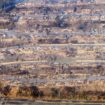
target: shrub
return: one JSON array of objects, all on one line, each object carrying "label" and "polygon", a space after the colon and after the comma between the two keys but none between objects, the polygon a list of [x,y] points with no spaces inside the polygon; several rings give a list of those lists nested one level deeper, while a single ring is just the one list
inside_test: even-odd
[{"label": "shrub", "polygon": [[54,97],[58,97],[59,94],[59,90],[55,88],[51,88],[51,96]]},{"label": "shrub", "polygon": [[10,85],[8,85],[3,88],[2,89],[2,93],[6,96],[10,93],[11,89]]},{"label": "shrub", "polygon": [[39,89],[35,86],[31,86],[30,88],[31,92],[31,96],[34,97],[38,97],[40,92],[39,93]]}]

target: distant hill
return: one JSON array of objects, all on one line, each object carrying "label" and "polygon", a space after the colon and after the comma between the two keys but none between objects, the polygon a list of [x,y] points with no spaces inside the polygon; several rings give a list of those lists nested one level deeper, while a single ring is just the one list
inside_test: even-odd
[{"label": "distant hill", "polygon": [[8,11],[14,8],[17,3],[25,1],[23,0],[0,0],[0,8],[4,10]]},{"label": "distant hill", "polygon": [[96,3],[100,4],[103,3],[101,4],[105,3],[105,0],[96,0]]}]

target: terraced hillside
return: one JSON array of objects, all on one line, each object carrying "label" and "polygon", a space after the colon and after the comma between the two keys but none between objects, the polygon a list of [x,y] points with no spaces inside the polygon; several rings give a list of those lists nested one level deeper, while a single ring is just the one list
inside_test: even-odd
[{"label": "terraced hillside", "polygon": [[[16,5],[16,8],[12,9],[9,13],[1,13],[0,20],[0,78],[1,82],[5,82],[5,84],[9,84],[10,86],[33,85],[40,87],[40,86],[44,87],[46,86],[50,87],[69,86],[75,86],[84,87],[84,92],[87,87],[94,87],[89,89],[95,90],[100,89],[97,91],[105,91],[104,87],[105,85],[105,44],[105,36],[104,38],[105,32],[104,30],[105,26],[105,3],[98,4],[97,1],[91,0],[71,0],[67,1],[61,0],[58,1],[42,0],[35,1],[31,0],[26,1]],[[103,87],[98,88],[99,85]],[[98,82],[100,84],[97,86]]]}]

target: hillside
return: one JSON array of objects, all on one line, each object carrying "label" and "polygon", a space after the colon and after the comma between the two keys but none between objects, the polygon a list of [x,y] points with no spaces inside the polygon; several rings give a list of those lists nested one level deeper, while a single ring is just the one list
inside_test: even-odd
[{"label": "hillside", "polygon": [[[58,0],[27,0],[29,1],[20,3],[8,12],[2,12],[0,18],[0,77],[1,83],[5,83],[3,87],[1,87],[1,93],[6,96],[11,96],[12,92],[9,90],[16,88],[15,94],[21,95],[21,92],[24,96],[25,92],[28,97],[36,88],[43,92],[45,97],[48,96],[59,98],[59,90],[63,94],[68,98],[76,98],[71,96],[75,95],[76,97],[83,98],[83,93],[88,95],[83,99],[85,99],[89,96],[91,100],[95,98],[100,100],[105,98],[104,92],[105,92],[105,42],[105,4],[99,3],[99,4],[94,0]],[[49,88],[49,93],[45,92],[44,88]],[[7,94],[3,91],[5,88],[8,89]],[[78,96],[76,96],[75,91],[77,92]],[[28,92],[24,91],[24,87]],[[93,96],[90,96],[92,92]],[[20,93],[18,93],[18,88],[19,90]],[[65,91],[65,86],[67,90]],[[40,95],[39,93],[35,95]],[[34,86],[34,89],[31,87]],[[39,89],[42,88],[42,90]]]}]

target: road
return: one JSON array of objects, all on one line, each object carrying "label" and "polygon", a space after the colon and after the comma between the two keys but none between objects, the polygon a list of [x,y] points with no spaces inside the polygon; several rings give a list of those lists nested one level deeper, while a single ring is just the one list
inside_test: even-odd
[{"label": "road", "polygon": [[42,63],[40,64],[48,62],[45,60],[41,60],[43,61],[18,61],[10,62],[6,62],[0,63],[0,65],[6,65],[19,64],[26,64],[29,63],[27,64],[32,63]]},{"label": "road", "polygon": [[105,105],[105,102],[101,102],[100,100],[100,102],[96,101],[76,101],[62,100],[51,100],[47,101],[37,100],[33,101],[35,100],[20,99],[1,99],[0,101],[0,105]]},{"label": "road", "polygon": [[75,47],[88,46],[94,46],[92,47],[97,46],[105,47],[105,43],[101,43],[89,44],[74,44],[68,43],[66,44],[35,44],[34,46],[32,45],[22,45],[21,47],[17,46],[13,46],[0,48],[0,50],[10,49],[14,49],[25,48],[31,48],[44,47],[67,47],[65,46],[71,47]]}]

